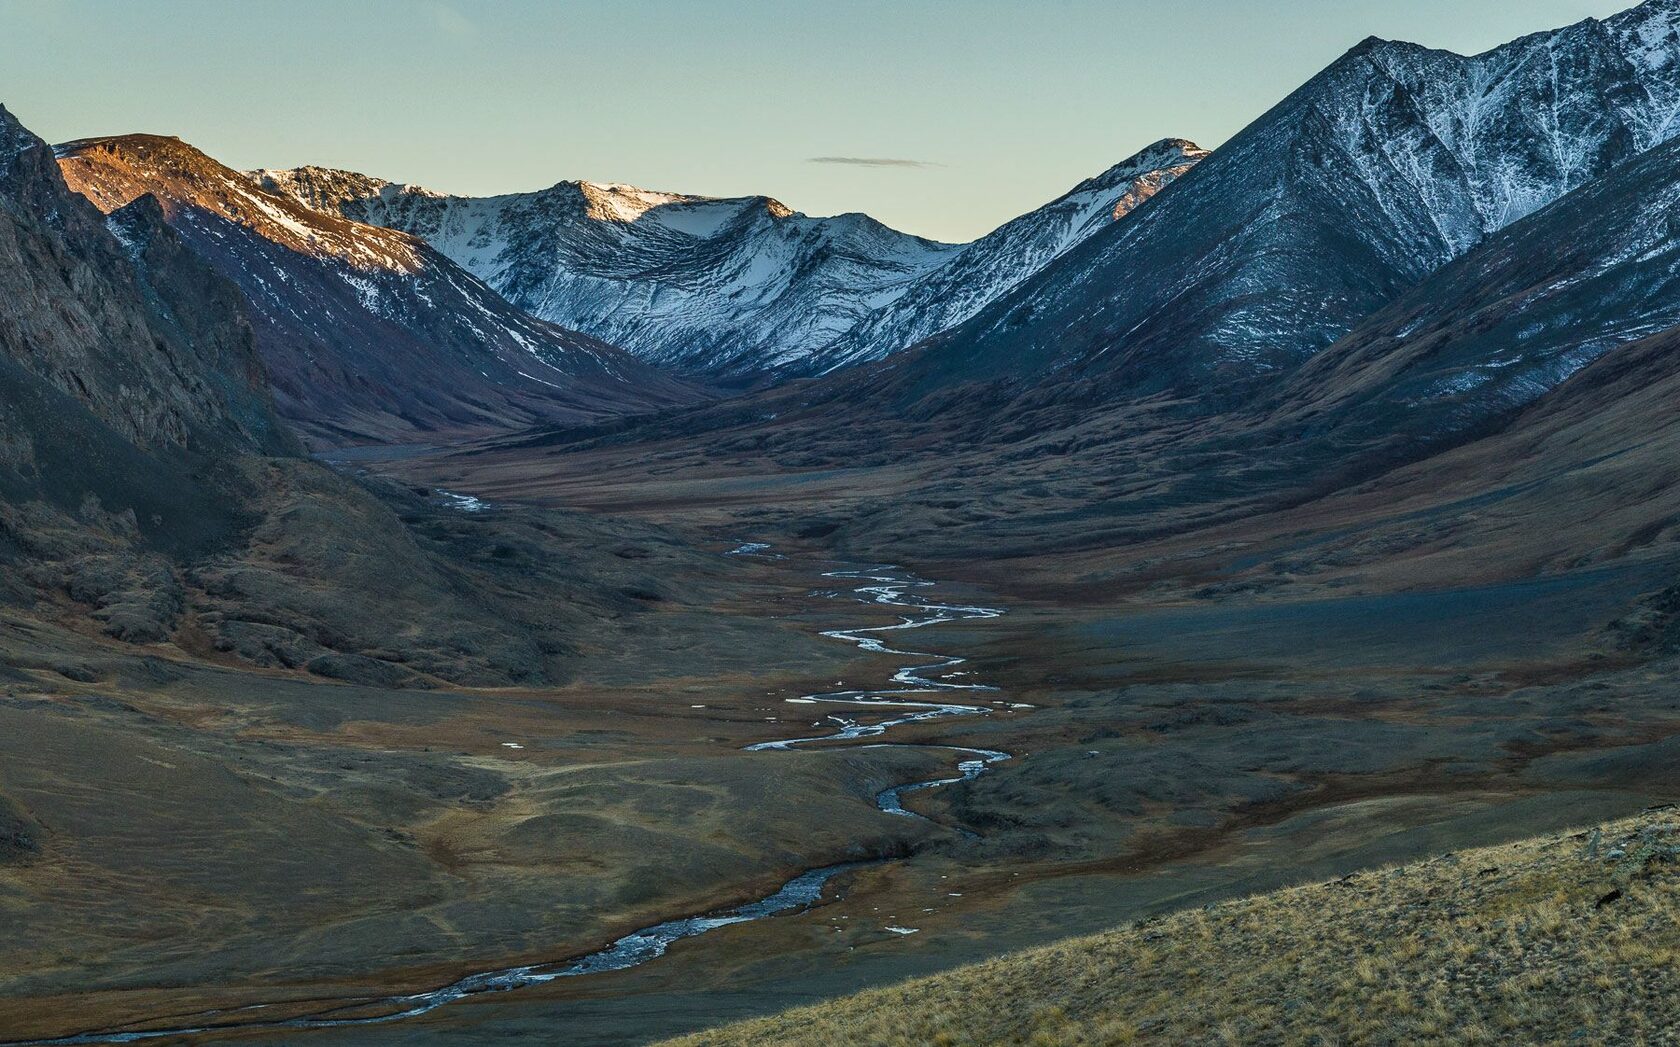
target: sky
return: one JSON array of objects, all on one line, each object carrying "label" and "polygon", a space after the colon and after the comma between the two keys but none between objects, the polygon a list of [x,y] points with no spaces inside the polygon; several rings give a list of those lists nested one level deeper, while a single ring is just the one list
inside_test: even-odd
[{"label": "sky", "polygon": [[1365,36],[1378,35],[1474,54],[1520,35],[1631,7],[1632,0],[592,0],[285,0],[0,0],[0,102],[49,141],[137,131],[177,135],[235,168],[329,165],[460,194],[489,195],[584,179],[706,195],[768,195],[815,216],[862,210],[899,229],[942,240],[967,241],[1055,197],[1162,137],[1185,137],[1215,147]]}]

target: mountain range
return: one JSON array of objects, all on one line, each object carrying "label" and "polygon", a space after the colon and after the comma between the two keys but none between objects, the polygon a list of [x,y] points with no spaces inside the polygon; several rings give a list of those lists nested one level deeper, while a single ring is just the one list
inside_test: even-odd
[{"label": "mountain range", "polygon": [[[937,483],[991,455],[993,482],[1018,472],[1134,470],[1156,476],[1152,504],[1227,514],[1260,499],[1296,498],[1489,432],[1616,347],[1675,325],[1666,300],[1670,141],[1680,129],[1680,1],[1652,0],[1629,12],[1527,37],[1475,57],[1374,39],[1363,42],[1211,154],[1180,138],[1162,141],[968,246],[932,244],[855,215],[809,219],[766,197],[714,199],[573,181],[528,194],[473,200],[318,167],[237,173],[175,139],[139,135],[71,143],[56,150],[66,181],[108,214],[112,236],[151,207],[185,246],[240,288],[277,412],[316,446],[449,440],[547,427],[560,432],[658,448],[661,461],[708,460],[737,447],[794,467],[921,458]],[[1138,518],[1125,498],[1084,505],[1074,517]],[[1192,465],[1211,454],[1239,465],[1210,474]],[[713,393],[744,385],[757,390],[712,404]],[[1249,460],[1249,446],[1282,446],[1286,452]]]},{"label": "mountain range", "polygon": [[69,143],[56,151],[68,184],[110,214],[149,196],[180,239],[241,289],[281,414],[318,446],[453,438],[525,424],[587,422],[694,401],[697,393],[612,346],[526,315],[424,242],[405,234],[327,216],[264,190],[174,137],[132,135]]},{"label": "mountain range", "polygon": [[[306,224],[173,140],[124,140],[54,150],[0,109],[0,612],[195,659],[346,681],[416,682],[424,678],[497,684],[562,677],[588,631],[609,620],[616,631],[649,605],[649,582],[582,580],[596,571],[635,572],[652,551],[579,557],[577,550],[619,550],[636,529],[563,518],[472,522],[445,494],[341,474],[309,458],[305,441],[471,434],[488,418],[501,430],[518,417],[599,417],[649,406],[649,391],[626,383],[649,372],[635,359],[523,316],[411,238],[381,230]],[[573,384],[509,417],[486,391],[515,388],[495,361]],[[272,369],[329,353],[347,354],[320,363],[354,379],[294,396]],[[435,325],[409,329],[403,309],[453,304],[467,309],[455,322],[482,333],[478,342]],[[369,272],[403,273],[367,287],[368,305],[348,305],[329,284]],[[361,342],[387,333],[351,309],[387,317],[406,341]],[[690,399],[690,387],[653,374],[648,389]],[[388,361],[393,385],[382,388],[354,376]],[[591,380],[611,395],[604,406],[577,398]],[[461,352],[482,381],[472,385],[449,352]],[[497,345],[502,333],[525,334],[531,344]],[[99,205],[70,187],[67,175],[99,198]],[[148,192],[123,179],[146,172]],[[288,288],[264,301],[250,289]],[[323,341],[286,341],[323,330]],[[152,188],[180,193],[162,202]]]},{"label": "mountain range", "polygon": [[1183,533],[1306,503],[1521,424],[1525,412],[1570,393],[1573,377],[1616,367],[1617,350],[1675,326],[1668,293],[1676,69],[1680,69],[1680,2],[1653,0],[1624,14],[1535,35],[1474,57],[1368,39],[1133,211],[1098,228],[966,320],[881,360],[679,413],[585,444],[564,435],[523,438],[498,454],[517,458],[523,448],[575,446],[583,457],[635,458],[660,476],[776,473],[828,477],[834,469],[861,470],[844,500],[821,505],[821,520],[798,522],[852,548],[897,556],[1023,556],[1057,550],[1110,549],[1118,557],[1141,537]]},{"label": "mountain range", "polygon": [[348,172],[311,168],[253,172],[257,184],[332,216],[406,232],[422,238],[531,314],[589,334],[680,372],[736,384],[755,384],[815,374],[888,355],[960,322],[1077,244],[1126,215],[1207,154],[1189,142],[1161,142],[976,242],[959,248],[899,233],[861,214],[812,219],[766,197],[715,199],[585,182],[563,182],[539,192],[487,198],[455,197]]},{"label": "mountain range", "polygon": [[1531,36],[1474,57],[1372,38],[1363,42],[1237,135],[1146,209],[1090,238],[959,328],[918,367],[920,382],[1082,374],[1135,393],[1162,392],[1226,404],[1250,384],[1287,372],[1352,329],[1358,321],[1487,237],[1679,132],[1677,120],[1680,4],[1653,0],[1624,14]]}]

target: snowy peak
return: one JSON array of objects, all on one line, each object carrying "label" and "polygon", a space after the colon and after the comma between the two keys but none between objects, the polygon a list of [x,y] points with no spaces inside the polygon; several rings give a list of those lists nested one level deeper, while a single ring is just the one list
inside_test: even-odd
[{"label": "snowy peak", "polygon": [[560,183],[546,192],[553,193],[576,193],[582,202],[582,217],[592,221],[628,224],[642,222],[662,226],[675,232],[706,239],[717,235],[734,222],[749,222],[760,219],[778,221],[796,217],[796,211],[769,197],[718,198],[647,190],[620,184],[604,184],[582,181]]},{"label": "snowy peak", "polygon": [[313,166],[307,166],[289,170],[261,170],[246,172],[246,176],[264,191],[289,198],[316,211],[338,215],[349,202],[411,192],[425,194],[429,191],[417,187],[403,186],[351,172]]},{"label": "snowy peak", "polygon": [[104,211],[113,212],[146,193],[158,196],[168,215],[189,206],[254,230],[268,240],[301,254],[332,257],[359,269],[411,273],[421,268],[421,244],[401,232],[358,225],[324,214],[287,198],[267,192],[175,137],[136,134],[71,142],[55,149],[68,181]]},{"label": "snowy peak", "polygon": [[594,335],[666,366],[748,384],[808,374],[888,355],[963,320],[1095,232],[1127,216],[1208,154],[1184,139],[1167,139],[1150,146],[1038,210],[967,246],[942,244],[895,230],[862,213],[810,218],[767,196],[718,198],[583,181],[564,181],[540,191],[487,198],[454,197],[351,173],[306,169],[253,172],[255,181],[315,209],[416,234],[535,315]]},{"label": "snowy peak", "polygon": [[622,184],[604,184],[582,181],[573,183],[583,200],[587,217],[599,221],[632,222],[639,220],[653,209],[674,204],[690,202],[693,198],[646,190]]},{"label": "snowy peak", "polygon": [[797,212],[769,197],[719,198],[643,189],[626,184],[568,180],[537,191],[486,198],[455,197],[420,185],[399,183],[344,170],[307,166],[293,169],[265,169],[247,172],[247,177],[268,192],[285,196],[309,208],[372,224],[405,210],[427,208],[425,201],[480,199],[490,201],[540,201],[547,207],[592,222],[630,224],[645,221],[704,238],[715,234],[732,220],[762,212],[775,220],[793,217]]},{"label": "snowy peak", "polygon": [[1532,35],[1475,56],[1372,38],[1354,48],[1196,166],[1195,173],[1122,222],[1109,224],[959,330],[924,365],[924,383],[1064,374],[1099,380],[1116,395],[1167,393],[1211,403],[1243,395],[1249,383],[1272,382],[1349,332],[1361,319],[1487,238],[1680,133],[1679,4],[1661,0],[1618,16]]},{"label": "snowy peak", "polygon": [[793,217],[797,212],[770,197],[720,198],[648,190],[628,185],[578,181],[560,183],[550,191],[576,191],[583,201],[585,217],[597,221],[628,223],[650,220],[699,236],[709,236],[717,231],[717,224],[691,220],[698,215],[735,216],[760,213],[777,220]]},{"label": "snowy peak", "polygon": [[627,348],[650,362],[747,384],[807,370],[814,351],[828,345],[890,301],[918,276],[941,264],[957,249],[893,230],[861,214],[812,219],[766,196],[720,198],[647,190],[620,184],[566,180],[539,191],[484,198],[455,197],[348,173],[301,169],[293,172],[259,172],[253,177],[309,207],[417,235],[530,313]]},{"label": "snowy peak", "polygon": [[1654,0],[1606,20],[1590,19],[1555,31],[1533,34],[1473,57],[1375,37],[1367,40],[1307,86],[1315,112],[1330,122],[1375,189],[1381,167],[1401,174],[1425,200],[1454,257],[1488,234],[1529,214],[1619,163],[1673,137],[1680,108],[1680,78],[1672,73],[1680,58],[1680,5],[1673,0]]},{"label": "snowy peak", "polygon": [[1637,128],[1647,147],[1674,136],[1676,119],[1680,117],[1680,0],[1650,0],[1645,4],[1608,20],[1605,24],[1628,63],[1640,73],[1640,85],[1647,99],[1634,98],[1624,109],[1623,117]]},{"label": "snowy peak", "polygon": [[1298,369],[1278,390],[1290,427],[1309,425],[1347,447],[1439,446],[1542,398],[1605,356],[1680,325],[1680,140],[1673,139],[1616,168],[1550,206],[1496,234],[1363,321],[1351,333]]},{"label": "snowy peak", "polygon": [[1117,164],[1104,173],[1086,181],[1074,189],[1076,193],[1089,188],[1111,188],[1150,174],[1188,167],[1209,155],[1209,151],[1188,140],[1172,138],[1159,141]]},{"label": "snowy peak", "polygon": [[1674,59],[1676,42],[1680,35],[1680,0],[1647,0],[1647,2],[1604,20],[1605,24],[1625,40],[1630,48],[1630,55],[1657,68],[1668,68]]},{"label": "snowy peak", "polygon": [[1025,217],[1030,220],[1050,209],[1087,206],[1097,204],[1110,220],[1124,217],[1207,156],[1210,152],[1184,139],[1166,139],[1139,152],[1099,175],[1080,184],[1062,198]]},{"label": "snowy peak", "polygon": [[887,356],[964,322],[1084,242],[1126,218],[1210,154],[1185,139],[1167,139],[1150,146],[1040,208],[1010,222],[958,252],[947,264],[925,275],[896,300],[819,354],[825,371]]},{"label": "snowy peak", "polygon": [[133,135],[71,143],[56,150],[65,180],[107,214],[118,216],[136,201],[155,197],[168,224],[191,249],[236,284],[244,296],[281,410],[319,444],[424,440],[437,433],[476,434],[553,421],[573,422],[620,415],[691,400],[695,394],[615,348],[535,318],[512,306],[492,289],[414,235],[308,206],[300,199],[355,201],[362,196],[422,199],[387,184],[319,169],[252,176],[233,171],[176,138]]},{"label": "snowy peak", "polygon": [[22,125],[4,106],[0,104],[0,173],[4,173],[18,156],[31,149],[44,146],[44,142]]}]

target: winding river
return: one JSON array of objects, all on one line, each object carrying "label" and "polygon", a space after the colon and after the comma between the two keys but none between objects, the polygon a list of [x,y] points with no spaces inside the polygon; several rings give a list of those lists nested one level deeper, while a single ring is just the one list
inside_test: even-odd
[{"label": "winding river", "polygon": [[[867,722],[839,713],[827,717],[837,728],[831,734],[766,742],[748,747],[749,751],[786,750],[823,743],[841,743],[882,736],[895,727],[955,717],[985,716],[992,711],[987,706],[931,700],[933,696],[950,693],[996,693],[996,688],[981,684],[952,681],[968,674],[956,671],[967,659],[889,647],[884,636],[956,621],[999,618],[1004,612],[996,608],[925,602],[909,597],[912,591],[932,588],[935,583],[909,577],[889,566],[831,571],[825,578],[865,582],[850,593],[867,602],[913,612],[892,625],[826,631],[823,636],[853,644],[870,653],[936,660],[904,667],[892,676],[892,688],[876,690],[846,690],[808,695],[788,700],[794,704],[832,704],[864,709],[903,710],[886,719]],[[921,818],[903,806],[905,795],[975,779],[995,764],[1012,758],[1002,751],[950,746],[892,743],[891,747],[939,750],[963,756],[957,766],[957,775],[892,787],[876,795],[880,810],[896,816]],[[882,742],[867,747],[889,747]]]},{"label": "winding river", "polygon": [[[1001,701],[986,705],[939,700],[943,695],[995,693],[996,688],[964,681],[966,659],[888,646],[891,635],[957,621],[999,618],[1004,612],[995,608],[938,603],[913,596],[936,585],[887,566],[834,570],[823,577],[862,584],[834,594],[901,611],[897,624],[826,631],[822,636],[853,644],[867,652],[919,660],[895,673],[886,689],[824,691],[787,700],[794,705],[842,705],[850,711],[827,716],[835,730],[821,735],[776,740],[749,746],[748,751],[792,750],[806,747],[913,748],[952,754],[957,758],[955,774],[891,787],[876,795],[877,807],[898,817],[923,818],[902,805],[906,795],[975,779],[1011,755],[1000,751],[944,745],[874,741],[898,727],[944,719],[987,716]],[[279,1005],[260,1005],[227,1011],[206,1011],[193,1015],[191,1025],[130,1031],[109,1030],[48,1039],[0,1042],[0,1047],[51,1047],[138,1042],[207,1033],[325,1029],[386,1024],[415,1018],[469,997],[536,986],[562,979],[629,969],[661,957],[672,943],[725,927],[812,907],[835,876],[880,862],[862,860],[807,870],[764,899],[722,911],[668,921],[626,935],[599,952],[556,963],[512,967],[471,974],[441,988],[415,994],[336,1000],[327,1008],[303,1016],[263,1018],[262,1013]],[[782,559],[763,544],[748,542],[728,555]],[[886,711],[885,718],[863,718],[866,710]],[[956,827],[959,834],[972,838],[974,833]]]}]

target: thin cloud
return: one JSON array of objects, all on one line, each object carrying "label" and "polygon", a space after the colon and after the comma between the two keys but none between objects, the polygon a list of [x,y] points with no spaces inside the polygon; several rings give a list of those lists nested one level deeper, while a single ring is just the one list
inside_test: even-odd
[{"label": "thin cloud", "polygon": [[466,37],[474,35],[476,31],[476,25],[458,10],[448,4],[434,1],[425,9],[436,28],[445,34],[456,37]]},{"label": "thin cloud", "polygon": [[896,158],[837,156],[810,157],[807,162],[816,164],[887,168],[928,168],[945,166],[934,162],[911,159]]}]

